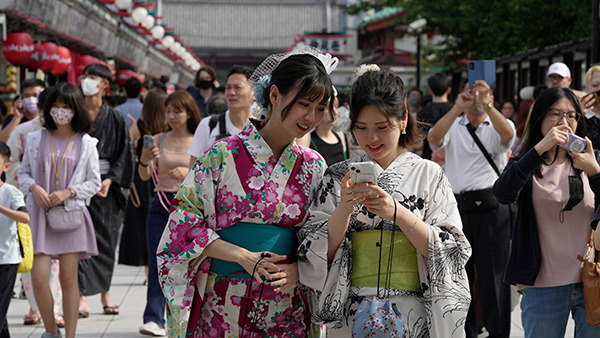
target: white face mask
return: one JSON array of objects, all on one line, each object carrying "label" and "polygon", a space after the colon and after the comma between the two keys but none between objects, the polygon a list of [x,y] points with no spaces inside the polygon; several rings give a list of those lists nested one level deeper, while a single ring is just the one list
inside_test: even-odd
[{"label": "white face mask", "polygon": [[98,93],[100,90],[98,87],[101,81],[88,78],[82,80],[81,87],[84,95],[87,96],[92,96]]},{"label": "white face mask", "polygon": [[50,114],[54,121],[56,125],[65,125],[69,123],[70,123],[74,116],[74,112],[70,109],[66,108],[60,108],[54,107],[50,109]]}]

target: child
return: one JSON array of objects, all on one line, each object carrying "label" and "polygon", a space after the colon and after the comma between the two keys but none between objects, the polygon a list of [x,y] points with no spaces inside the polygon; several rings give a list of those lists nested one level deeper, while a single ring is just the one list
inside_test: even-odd
[{"label": "child", "polygon": [[[15,187],[7,183],[4,183],[0,178],[0,289],[0,337],[10,337],[8,329],[8,325],[6,317],[19,264],[22,260],[17,233],[17,222],[29,223],[29,216],[26,210],[23,194]],[[10,166],[9,158],[10,156],[10,149],[5,143],[0,141],[0,174],[5,172]]]}]

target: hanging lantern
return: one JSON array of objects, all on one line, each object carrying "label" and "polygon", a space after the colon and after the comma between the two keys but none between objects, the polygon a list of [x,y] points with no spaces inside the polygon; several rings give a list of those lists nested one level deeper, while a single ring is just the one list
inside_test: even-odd
[{"label": "hanging lantern", "polygon": [[75,72],[76,76],[79,76],[83,74],[83,70],[84,70],[86,66],[92,63],[96,63],[96,59],[93,57],[89,55],[82,55],[75,60],[74,64]]},{"label": "hanging lantern", "polygon": [[34,50],[29,61],[25,64],[25,67],[32,70],[36,70],[40,68],[43,64],[43,62],[42,57],[45,50],[45,49],[42,44],[34,44]]},{"label": "hanging lantern", "polygon": [[132,0],[115,0],[114,5],[120,10],[128,10],[132,5]]},{"label": "hanging lantern", "polygon": [[153,16],[149,15],[147,15],[143,20],[141,23],[142,26],[149,30],[155,25],[155,20]]},{"label": "hanging lantern", "polygon": [[12,33],[8,34],[6,40],[2,44],[2,50],[5,57],[9,62],[15,65],[24,65],[29,61],[34,50],[33,40],[29,34],[25,33],[17,32],[19,33]]},{"label": "hanging lantern", "polygon": [[175,41],[173,37],[169,35],[166,35],[162,40],[162,45],[166,48],[170,48],[170,47]]},{"label": "hanging lantern", "polygon": [[163,27],[159,25],[155,25],[157,26],[152,27],[151,31],[153,38],[157,40],[161,40],[163,37],[165,33],[165,31]]},{"label": "hanging lantern", "polygon": [[115,82],[120,85],[123,86],[127,80],[133,76],[136,73],[130,70],[120,70],[118,71],[117,72]]},{"label": "hanging lantern", "polygon": [[66,47],[60,46],[58,47],[57,48],[57,53],[59,56],[58,62],[56,66],[51,70],[51,73],[55,75],[59,75],[64,73],[68,71],[72,63],[71,54],[69,50]]},{"label": "hanging lantern", "polygon": [[172,51],[170,52],[176,53],[176,52],[179,48],[182,45],[178,42],[175,42],[168,48]]},{"label": "hanging lantern", "polygon": [[54,43],[50,42],[44,42],[42,44],[45,50],[42,54],[42,59],[43,63],[39,70],[46,72],[50,71],[55,68],[58,63],[59,58],[58,51],[58,47]]},{"label": "hanging lantern", "polygon": [[131,14],[131,17],[133,21],[139,24],[141,24],[144,19],[148,16],[148,12],[146,8],[140,7],[138,7],[134,9]]}]

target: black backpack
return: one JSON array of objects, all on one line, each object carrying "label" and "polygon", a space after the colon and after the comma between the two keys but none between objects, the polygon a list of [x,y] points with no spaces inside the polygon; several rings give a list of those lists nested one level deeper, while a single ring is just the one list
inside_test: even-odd
[{"label": "black backpack", "polygon": [[213,132],[212,131],[216,126],[218,122],[219,124],[219,133],[216,138],[215,141],[231,136],[227,131],[226,128],[226,114],[221,114],[213,115],[210,117],[209,124],[209,134]]}]

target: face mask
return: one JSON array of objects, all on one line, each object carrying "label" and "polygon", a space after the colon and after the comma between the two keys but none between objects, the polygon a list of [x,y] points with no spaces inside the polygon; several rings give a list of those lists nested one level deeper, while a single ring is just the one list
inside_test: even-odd
[{"label": "face mask", "polygon": [[38,112],[38,108],[37,103],[38,105],[38,101],[37,97],[33,96],[35,97],[30,97],[23,99],[23,105],[26,110],[31,113],[35,113],[34,114]]},{"label": "face mask", "polygon": [[213,84],[213,82],[209,80],[199,80],[196,82],[196,86],[204,90],[211,88]]},{"label": "face mask", "polygon": [[65,125],[71,122],[72,118],[74,117],[74,113],[71,109],[65,108],[58,108],[54,107],[50,109],[50,114],[54,121],[56,125]]},{"label": "face mask", "polygon": [[416,96],[410,96],[409,99],[409,105],[415,106],[419,104],[420,100],[420,97]]},{"label": "face mask", "polygon": [[82,81],[81,86],[84,95],[87,96],[92,96],[98,93],[100,90],[97,86],[101,83],[99,82],[101,81],[88,78],[87,78]]}]

